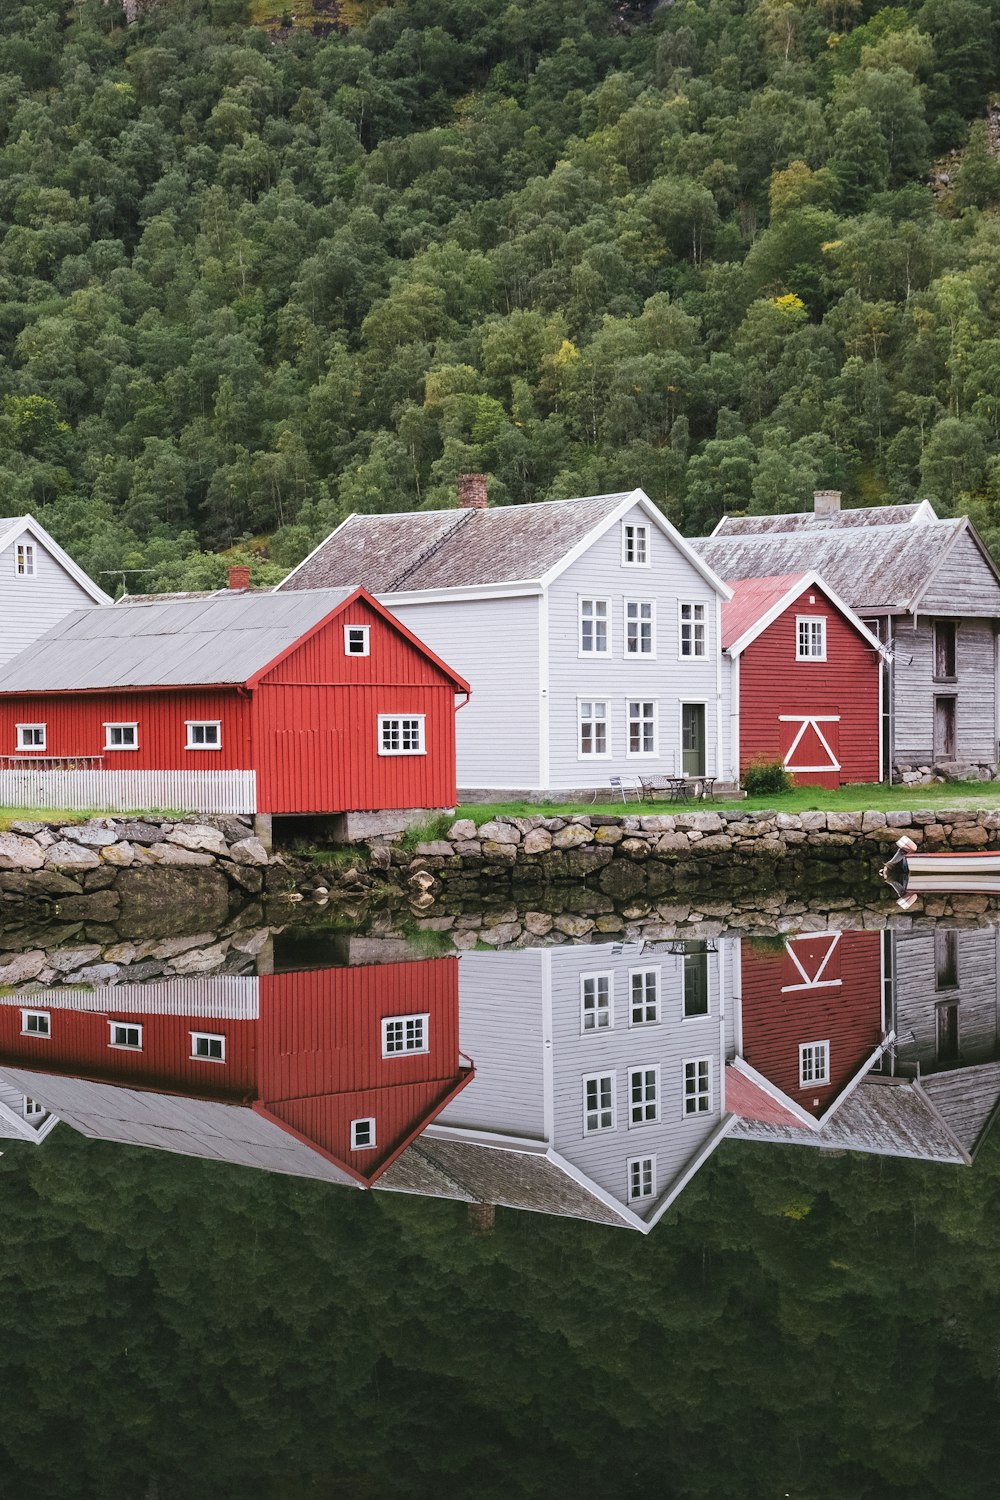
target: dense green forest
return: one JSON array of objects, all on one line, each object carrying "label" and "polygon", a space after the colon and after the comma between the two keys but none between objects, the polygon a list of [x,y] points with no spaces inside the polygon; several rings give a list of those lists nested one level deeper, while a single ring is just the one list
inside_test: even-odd
[{"label": "dense green forest", "polygon": [[999,0],[688,0],[630,13],[608,0],[370,0],[352,31],[326,36],[249,25],[251,0],[159,0],[127,27],[118,0],[5,0],[0,10],[0,477],[5,515],[31,509],[94,575],[129,567],[132,591],[219,583],[226,560],[252,552],[259,582],[276,578],[347,512],[450,505],[458,471],[487,470],[494,501],[513,503],[642,485],[687,534],[703,533],[727,509],[800,509],[814,487],[839,487],[854,504],[929,496],[943,513],[967,509],[1000,553],[1000,175],[985,114],[998,73]]},{"label": "dense green forest", "polygon": [[86,1141],[62,1126],[41,1148],[11,1145],[0,1163],[0,1361],[5,1403],[0,1435],[0,1496],[67,1500],[382,1500],[388,1496],[474,1500],[575,1500],[592,1495],[645,1500],[980,1500],[996,1493],[1000,1438],[997,1417],[1000,1152],[992,1142],[972,1170],[725,1142],[651,1237],[501,1209],[493,1235],[472,1235],[463,1205],[341,1189],[162,1154]]}]

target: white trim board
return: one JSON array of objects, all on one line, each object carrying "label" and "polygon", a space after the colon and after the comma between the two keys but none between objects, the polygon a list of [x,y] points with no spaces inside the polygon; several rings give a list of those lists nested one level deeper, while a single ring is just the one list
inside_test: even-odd
[{"label": "white trim board", "polygon": [[27,532],[53,557],[74,580],[99,605],[113,605],[112,597],[94,583],[34,517],[29,514],[18,519],[17,524],[0,537],[0,551],[5,550]]}]

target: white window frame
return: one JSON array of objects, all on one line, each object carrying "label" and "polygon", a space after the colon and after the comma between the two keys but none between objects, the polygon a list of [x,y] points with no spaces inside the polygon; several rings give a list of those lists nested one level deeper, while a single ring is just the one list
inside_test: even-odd
[{"label": "white window frame", "polygon": [[[578,698],[577,703],[577,759],[589,762],[596,759],[612,759],[612,740],[610,710],[610,699]],[[585,723],[596,724],[603,724],[605,733],[605,749],[585,751],[583,747],[583,727]],[[598,705],[603,707],[603,715],[595,715],[594,710]],[[583,709],[585,704],[590,706],[591,712],[585,716]],[[596,744],[596,735],[592,733],[592,741]]]},{"label": "white window frame", "polygon": [[[351,1151],[357,1151],[375,1149],[377,1144],[376,1117],[363,1117],[351,1121]],[[359,1127],[368,1127],[369,1139],[362,1142],[357,1139]]]},{"label": "white window frame", "polygon": [[[623,653],[627,660],[637,659],[656,660],[656,601],[648,599],[626,598],[623,602]],[[640,614],[643,609],[649,610],[649,642],[648,649],[642,649],[642,627],[645,622]],[[630,628],[633,624],[635,628],[636,649],[630,649]],[[629,610],[635,610],[634,618],[630,618]]]},{"label": "white window frame", "polygon": [[49,1113],[47,1107],[41,1104],[36,1100],[30,1096],[23,1096],[22,1111],[22,1116],[25,1120],[34,1119],[39,1116],[43,1116]]},{"label": "white window frame", "polygon": [[[386,1016],[381,1019],[382,1058],[386,1059],[427,1054],[429,1050],[429,1012]],[[406,1045],[406,1027],[419,1022],[421,1040],[420,1045]],[[403,1046],[390,1049],[388,1045],[389,1039],[389,1028],[402,1025]]]},{"label": "white window frame", "polygon": [[[27,752],[44,752],[47,747],[47,723],[17,723],[16,728],[16,746],[18,753]],[[26,732],[35,733],[41,731],[41,743],[26,743],[25,738]]]},{"label": "white window frame", "polygon": [[[690,1118],[713,1113],[713,1070],[711,1057],[685,1058],[682,1063],[682,1118]],[[692,1068],[696,1070],[694,1076],[697,1085],[699,1076],[697,1070],[703,1066],[707,1069],[707,1085],[705,1089],[697,1088],[690,1096],[687,1089],[688,1070]],[[703,1107],[699,1107],[702,1099],[706,1101]]]},{"label": "white window frame", "polygon": [[[604,1073],[584,1075],[582,1081],[583,1133],[588,1135],[611,1132],[617,1129],[617,1119],[616,1076],[613,1071]],[[604,1081],[610,1082],[610,1122],[603,1125],[598,1118],[598,1123],[591,1125],[587,1117],[595,1113],[599,1118],[609,1108],[598,1102],[593,1110],[588,1107],[587,1091],[590,1084],[597,1084],[599,1102]]]},{"label": "white window frame", "polygon": [[[344,625],[344,651],[346,656],[365,657],[370,656],[370,627],[366,625]],[[352,649],[352,636],[360,636],[362,649],[356,650]]]},{"label": "white window frame", "polygon": [[[678,600],[678,659],[686,661],[695,660],[707,660],[709,654],[708,647],[708,611],[705,603],[698,601],[684,601]],[[695,649],[698,642],[697,630],[700,625],[702,650]],[[685,629],[689,632],[688,638],[691,649],[685,651]],[[685,619],[685,610],[691,611],[690,617]]]},{"label": "white window frame", "polygon": [[[649,759],[659,757],[659,699],[626,698],[626,757],[630,759]],[[645,741],[644,729],[647,725],[652,724],[652,749],[632,749],[632,731],[633,721],[640,728],[640,743]],[[632,714],[633,705],[638,706],[640,710],[648,706],[652,711],[651,715],[642,714],[634,720]]]},{"label": "white window frame", "polygon": [[[615,976],[613,971],[594,971],[580,974],[580,1027],[581,1035],[613,1030],[614,1026]],[[588,1006],[587,1001],[592,998],[597,1003],[601,998],[600,984],[603,980],[605,984],[604,1004],[595,1003]],[[593,1025],[587,1025],[588,1017],[593,1018]]]},{"label": "white window frame", "polygon": [[[650,539],[651,529],[648,522],[623,521],[621,533],[621,562],[623,567],[638,568],[649,568],[651,564],[651,556]],[[629,556],[630,549],[634,556]],[[642,557],[637,556],[641,550]]]},{"label": "white window frame", "polygon": [[[704,1021],[711,1017],[712,1005],[712,1000],[707,950],[699,954],[685,952],[681,957],[681,992],[680,996],[681,1006],[681,1023]],[[694,1011],[688,1012],[687,1008],[689,996],[688,991],[688,966],[687,959],[695,957],[704,958],[706,969],[706,990],[705,994],[706,1008],[702,1011]]]},{"label": "white window frame", "polygon": [[36,563],[36,549],[33,543],[17,541],[14,545],[14,568],[15,576],[20,578],[37,577]]},{"label": "white window frame", "polygon": [[[796,615],[796,661],[823,662],[827,660],[827,621],[825,616]],[[803,650],[803,645],[811,647],[814,642],[814,633],[818,629],[820,651],[815,651],[811,649]],[[802,638],[805,631],[805,642]]]},{"label": "white window frame", "polygon": [[[661,1097],[660,1064],[655,1064],[630,1065],[626,1071],[628,1102],[629,1129],[639,1129],[659,1122],[661,1109]],[[642,1076],[643,1099],[637,1106],[633,1099],[633,1079]],[[648,1075],[652,1075],[652,1099],[646,1093],[650,1086]],[[637,1108],[641,1111],[641,1118],[635,1119],[635,1112]],[[652,1114],[646,1113],[652,1105]]]},{"label": "white window frame", "polygon": [[[626,1195],[630,1203],[656,1199],[656,1155],[628,1158],[626,1164]],[[637,1172],[639,1177],[639,1191],[635,1190],[635,1176]],[[649,1183],[648,1190],[644,1187],[644,1179],[648,1172]]]},{"label": "white window frame", "polygon": [[[123,721],[119,722],[104,722],[105,742],[104,747],[105,751],[122,752],[134,752],[139,750],[138,735],[138,721]],[[129,744],[112,744],[112,734],[113,730],[131,730],[133,734],[133,742]]]},{"label": "white window frame", "polygon": [[[426,755],[426,747],[425,714],[379,714],[378,719],[378,755],[391,757]],[[417,748],[402,748],[404,734],[412,735],[413,730],[404,730],[404,724],[417,726]],[[387,732],[390,736],[395,732],[398,736],[399,748],[386,745]],[[391,728],[395,725],[399,728],[395,731]]]},{"label": "white window frame", "polygon": [[[645,966],[628,970],[629,991],[628,1000],[630,1027],[641,1027],[659,1024],[661,1017],[662,989],[661,970],[659,966]],[[651,1017],[644,1015],[650,1004],[647,992],[647,982],[652,978],[654,991],[652,1003],[654,1013]],[[642,995],[637,1005],[635,986],[637,980],[642,980]],[[642,1009],[643,1015],[636,1019],[636,1009]]]},{"label": "white window frame", "polygon": [[[226,1034],[208,1033],[201,1031],[191,1031],[191,1060],[200,1062],[225,1063],[226,1059]],[[218,1056],[214,1056],[208,1053],[199,1053],[197,1049],[199,1041],[220,1044],[220,1052]]]},{"label": "white window frame", "polygon": [[[143,1050],[143,1025],[134,1021],[117,1019],[108,1019],[110,1039],[108,1044],[110,1048],[138,1052]],[[119,1029],[138,1032],[138,1041],[134,1042],[116,1040],[116,1032]]]},{"label": "white window frame", "polygon": [[[828,1039],[799,1044],[799,1089],[807,1089],[827,1085],[830,1081],[830,1046]],[[806,1077],[807,1058],[811,1059],[812,1077]],[[817,1071],[816,1064],[818,1051],[822,1062],[822,1071]]]},{"label": "white window frame", "polygon": [[[189,750],[213,752],[221,750],[222,746],[221,721],[185,721],[186,739],[185,748]],[[205,742],[195,742],[193,737],[195,729],[208,729],[215,728],[217,737],[215,743]]]},{"label": "white window frame", "polygon": [[[612,653],[612,611],[611,602],[607,597],[580,596],[578,598],[578,658],[588,660],[595,657],[602,658],[610,657]],[[584,643],[584,630],[585,622],[591,626],[591,638],[594,643],[589,649]],[[604,627],[604,647],[600,650],[596,644],[598,636],[597,627],[601,623]],[[591,606],[591,613],[585,617],[585,606]],[[596,612],[598,607],[603,608],[603,615]]]},{"label": "white window frame", "polygon": [[[51,1039],[51,1011],[27,1007],[21,1009],[21,1035],[47,1040]],[[28,1022],[29,1018],[36,1018],[43,1019],[45,1024],[45,1030],[29,1028]]]}]

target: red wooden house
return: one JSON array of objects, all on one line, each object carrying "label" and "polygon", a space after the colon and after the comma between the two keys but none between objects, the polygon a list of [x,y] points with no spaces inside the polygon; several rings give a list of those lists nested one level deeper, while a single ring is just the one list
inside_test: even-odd
[{"label": "red wooden house", "polygon": [[754,578],[731,582],[733,598],[723,605],[723,649],[733,662],[731,682],[734,762],[738,759],[741,776],[755,758],[782,762],[799,783],[834,787],[846,782],[874,782],[883,779],[881,646],[863,623],[814,573],[789,576]]},{"label": "red wooden house", "polygon": [[787,939],[782,953],[762,951],[744,940],[741,955],[741,999],[736,1058],[727,1070],[726,1106],[744,1118],[816,1131],[835,1113],[840,1104],[877,1061],[887,1040],[884,1029],[882,933],[849,931],[801,934]]},{"label": "red wooden house", "polygon": [[224,591],[217,595],[75,611],[32,647],[0,669],[0,801],[10,805],[97,807],[110,811],[162,807],[208,812],[296,814],[449,807],[455,804],[455,694],[469,695],[468,685],[361,587],[282,594]]},{"label": "red wooden house", "polygon": [[472,1078],[474,1069],[458,1048],[458,958],[429,960],[246,978],[233,976],[97,989],[40,991],[0,999],[0,1077],[84,1133],[313,1175],[369,1187]]}]

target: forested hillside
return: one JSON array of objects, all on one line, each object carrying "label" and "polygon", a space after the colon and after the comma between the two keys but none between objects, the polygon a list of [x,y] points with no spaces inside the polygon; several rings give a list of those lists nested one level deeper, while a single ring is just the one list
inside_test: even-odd
[{"label": "forested hillside", "polygon": [[[998,0],[928,0],[876,9],[875,0],[696,0],[625,14],[610,0],[408,0],[377,7],[345,36],[250,27],[250,0],[164,0],[129,27],[117,0],[4,0],[0,23],[0,512],[33,511],[92,573],[129,566],[133,591],[220,582],[224,549],[256,549],[258,579],[277,578],[346,512],[451,505],[457,471],[487,470],[493,499],[512,503],[642,485],[689,535],[707,530],[725,509],[799,509],[815,486],[841,488],[850,503],[929,496],[943,513],[968,508],[996,549],[1000,543],[1000,176],[984,118],[997,73]],[[942,157],[948,183],[935,195],[928,176]]]}]

